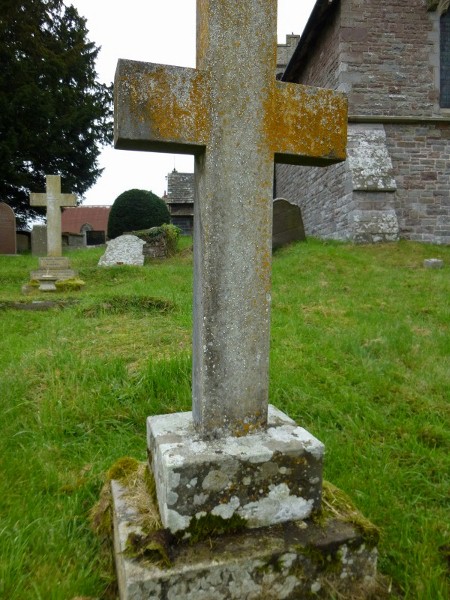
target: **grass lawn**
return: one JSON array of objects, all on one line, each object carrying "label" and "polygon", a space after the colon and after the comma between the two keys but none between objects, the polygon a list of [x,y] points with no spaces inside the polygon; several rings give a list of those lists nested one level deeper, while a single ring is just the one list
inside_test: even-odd
[{"label": "grass lawn", "polygon": [[[138,267],[96,268],[101,249],[70,252],[72,265],[86,283],[82,291],[26,298],[20,291],[38,260],[30,256],[0,257],[0,387],[1,417],[0,446],[0,597],[8,600],[94,598],[113,598],[114,571],[89,527],[88,512],[97,499],[107,469],[121,456],[145,459],[145,416],[190,409],[190,369],[192,313],[192,255],[184,239],[184,249],[175,258]],[[447,600],[450,596],[449,582],[450,316],[450,248],[406,243],[364,246],[309,240],[274,253],[270,400],[326,444],[325,478],[346,491],[361,511],[382,530],[379,569],[392,581],[393,597],[420,600]],[[11,303],[45,298],[64,302],[60,307],[45,311],[20,311]],[[443,258],[446,266],[440,270],[422,268],[424,258]]]}]

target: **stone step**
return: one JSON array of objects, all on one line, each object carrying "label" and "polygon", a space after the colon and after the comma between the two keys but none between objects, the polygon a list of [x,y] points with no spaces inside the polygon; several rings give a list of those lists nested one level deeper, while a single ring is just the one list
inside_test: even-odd
[{"label": "stone step", "polygon": [[56,277],[58,281],[63,280],[75,278],[77,276],[77,272],[71,269],[39,269],[30,273],[30,278],[33,280],[37,280],[41,279],[44,275],[51,275]]},{"label": "stone step", "polygon": [[[116,481],[112,481],[114,545],[120,600],[141,600],[173,598],[197,600],[233,600],[241,599],[290,600],[313,597],[332,598],[336,593],[341,598],[384,598],[384,595],[374,595],[381,584],[377,576],[377,554],[376,541],[367,536],[358,526],[332,518],[321,523],[310,520],[289,522],[274,526],[218,535],[213,533],[203,540],[194,542],[181,542],[167,534],[167,530],[149,528],[145,521],[152,512],[150,495],[144,503],[142,496]],[[139,505],[151,509],[142,514]],[[130,546],[135,549],[130,556]]]}]

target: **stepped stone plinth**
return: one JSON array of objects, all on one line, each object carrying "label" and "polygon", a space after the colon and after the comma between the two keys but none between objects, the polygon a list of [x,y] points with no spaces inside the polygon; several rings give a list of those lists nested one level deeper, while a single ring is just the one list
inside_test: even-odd
[{"label": "stepped stone plinth", "polygon": [[57,281],[71,279],[76,277],[77,273],[71,268],[69,259],[65,257],[44,257],[39,259],[39,269],[31,272],[31,279],[36,280],[40,280],[47,275],[51,275],[55,277]]}]

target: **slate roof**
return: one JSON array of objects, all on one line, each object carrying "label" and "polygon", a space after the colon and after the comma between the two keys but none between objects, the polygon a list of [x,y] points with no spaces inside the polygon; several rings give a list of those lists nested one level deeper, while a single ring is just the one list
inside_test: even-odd
[{"label": "slate roof", "polygon": [[310,51],[314,52],[315,41],[320,35],[324,25],[325,20],[332,17],[338,5],[340,0],[317,0],[312,10],[311,14],[303,32],[298,45],[282,77],[283,81],[299,83],[300,78],[300,74],[303,68],[305,62],[304,58]]}]

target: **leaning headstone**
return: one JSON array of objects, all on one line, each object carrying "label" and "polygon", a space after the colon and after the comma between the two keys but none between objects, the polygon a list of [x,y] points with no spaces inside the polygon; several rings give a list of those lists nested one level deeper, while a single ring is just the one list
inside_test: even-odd
[{"label": "leaning headstone", "polygon": [[425,268],[437,269],[441,269],[444,265],[444,261],[440,259],[431,258],[433,259],[425,259],[423,264]]},{"label": "leaning headstone", "polygon": [[120,265],[143,266],[144,262],[144,256],[143,249],[145,242],[136,236],[132,235],[123,235],[107,242],[107,246],[105,254],[99,260],[98,266],[116,266]]},{"label": "leaning headstone", "polygon": [[13,209],[7,203],[0,203],[0,254],[13,255],[17,253],[16,230],[16,221]]},{"label": "leaning headstone", "polygon": [[274,200],[273,205],[273,218],[272,247],[273,249],[281,247],[295,241],[305,241],[306,237],[300,207],[284,199],[279,198]]},{"label": "leaning headstone", "polygon": [[[114,483],[116,561],[121,598],[291,598],[302,597],[305,573],[300,560],[302,542],[297,534],[308,525],[297,523],[311,516],[321,506],[323,444],[277,409],[268,406],[268,389],[273,161],[295,164],[326,165],[345,159],[347,109],[342,94],[275,81],[277,0],[211,0],[197,3],[197,70],[119,60],[115,83],[115,147],[126,149],[191,153],[195,155],[196,183],[194,238],[193,412],[148,417],[147,430],[149,465],[155,479],[157,500],[162,524],[160,543],[168,531],[180,538],[192,538],[211,527],[223,531],[243,528],[242,538],[222,538],[228,550],[212,556],[207,543],[191,552],[177,550],[179,560],[172,567],[147,569],[126,557],[125,545],[133,540],[124,533],[131,517],[120,484]],[[350,543],[352,556],[337,566],[336,593],[347,575],[347,563],[363,565],[364,576],[372,577],[376,551],[366,551],[362,542],[345,535],[333,540],[345,555]],[[308,593],[320,586],[317,581],[307,578]],[[248,29],[259,32],[257,36],[247,36]],[[148,539],[149,548],[159,541]],[[296,541],[289,544],[290,531]]]},{"label": "leaning headstone", "polygon": [[76,277],[76,272],[71,269],[69,259],[62,256],[61,208],[67,206],[76,206],[76,196],[72,194],[61,194],[61,180],[60,176],[50,175],[46,175],[46,193],[34,193],[30,194],[30,206],[47,207],[47,257],[39,259],[39,270],[31,272],[31,278],[36,280],[47,279],[50,277],[55,277],[55,281],[70,279]]},{"label": "leaning headstone", "polygon": [[42,224],[34,224],[31,234],[31,241],[32,255],[41,257],[47,255],[47,226]]}]

